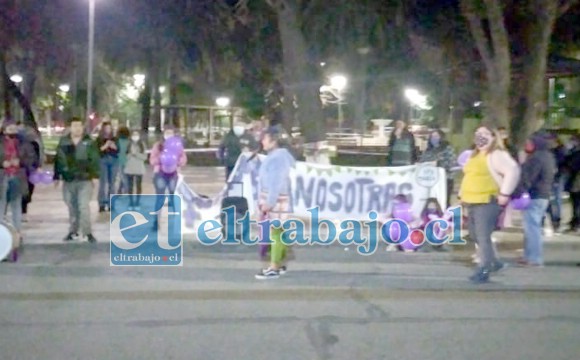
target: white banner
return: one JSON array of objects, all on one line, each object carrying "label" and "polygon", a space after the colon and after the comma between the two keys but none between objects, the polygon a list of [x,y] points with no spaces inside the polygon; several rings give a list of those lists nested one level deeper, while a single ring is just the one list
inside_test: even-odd
[{"label": "white banner", "polygon": [[[381,217],[390,215],[394,198],[398,195],[405,195],[412,206],[414,214],[419,217],[428,198],[433,197],[437,199],[442,208],[446,209],[446,174],[444,168],[437,168],[430,164],[421,164],[404,167],[353,167],[312,164],[298,161],[291,175],[291,185],[293,217],[305,219],[310,217],[309,209],[318,207],[320,218],[335,220],[368,220],[369,211],[376,211]],[[228,185],[218,194],[211,198],[200,196],[180,178],[176,192],[183,197],[183,211],[186,228],[192,230],[201,222],[220,218],[221,202],[228,192]],[[250,154],[242,154],[229,180],[231,190],[237,192],[238,184],[242,184],[243,196],[247,199],[251,215],[255,215],[259,190],[258,171],[264,156],[258,156],[250,160]]]}]

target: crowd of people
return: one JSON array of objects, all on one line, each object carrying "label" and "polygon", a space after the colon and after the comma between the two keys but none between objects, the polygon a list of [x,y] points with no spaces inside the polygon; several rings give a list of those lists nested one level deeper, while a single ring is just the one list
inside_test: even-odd
[{"label": "crowd of people", "polygon": [[[555,235],[561,232],[563,193],[569,193],[572,205],[572,214],[567,232],[576,232],[580,226],[580,137],[574,134],[566,145],[555,135],[540,131],[532,134],[521,151],[511,144],[505,127],[496,129],[482,125],[476,130],[473,140],[473,152],[463,167],[463,176],[456,198],[467,212],[469,236],[476,244],[478,269],[470,279],[476,282],[486,282],[492,274],[504,268],[492,240],[492,233],[505,225],[510,212],[510,202],[523,194],[529,195],[530,203],[523,211],[524,255],[518,262],[522,266],[537,267],[543,265],[543,233],[545,220],[549,219]],[[154,144],[149,152],[140,131],[121,127],[115,132],[110,123],[104,122],[95,141],[86,133],[82,119],[74,118],[70,121],[68,133],[59,140],[54,163],[54,180],[57,187],[62,184],[63,199],[69,209],[69,231],[63,240],[70,241],[81,238],[93,243],[97,241],[92,232],[89,204],[98,179],[99,213],[110,212],[110,194],[131,194],[129,208],[138,209],[147,160],[153,169],[153,185],[157,194],[173,194],[176,190],[179,169],[187,163],[186,153],[181,153],[177,167],[170,172],[162,171],[162,157],[164,141],[176,136],[176,128],[165,126],[162,140]],[[289,149],[288,134],[279,126],[267,127],[263,119],[254,122],[250,128],[236,122],[219,147],[218,155],[226,169],[227,182],[241,153],[246,151],[265,154],[266,158],[259,174],[260,187],[259,208],[263,218],[283,218],[289,211],[289,172],[296,158]],[[31,136],[21,124],[5,121],[2,127],[0,194],[0,206],[12,215],[11,222],[21,239],[21,231],[34,188],[29,176],[42,165],[38,136]],[[430,132],[426,149],[421,154],[417,149],[414,136],[403,121],[397,121],[390,140],[386,166],[407,166],[419,163],[429,163],[445,169],[447,176],[447,206],[453,204],[456,172],[458,168],[456,153],[443,131],[435,129]],[[269,266],[259,272],[258,278],[278,277],[285,271],[288,251],[278,238],[270,248],[271,260]],[[443,216],[442,207],[435,198],[430,200],[414,226],[422,229],[433,215]],[[410,249],[399,246],[395,250],[405,251]],[[280,237],[274,230],[269,236]]]}]

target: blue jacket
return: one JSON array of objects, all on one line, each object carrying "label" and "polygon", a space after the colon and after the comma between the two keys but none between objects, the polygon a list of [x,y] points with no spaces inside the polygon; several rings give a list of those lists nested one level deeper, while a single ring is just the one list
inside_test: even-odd
[{"label": "blue jacket", "polygon": [[290,171],[295,165],[295,159],[287,149],[283,148],[277,148],[270,152],[264,161],[261,165],[259,170],[260,190],[268,194],[267,203],[268,207],[274,207],[280,195],[290,195]]}]

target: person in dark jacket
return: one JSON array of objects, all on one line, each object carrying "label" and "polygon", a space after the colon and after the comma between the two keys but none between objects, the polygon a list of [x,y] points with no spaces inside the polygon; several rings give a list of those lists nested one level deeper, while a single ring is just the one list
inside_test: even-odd
[{"label": "person in dark jacket", "polygon": [[550,217],[554,233],[558,234],[560,230],[562,207],[562,194],[564,190],[565,180],[564,172],[566,157],[566,150],[563,144],[556,135],[551,135],[551,151],[556,161],[557,171],[553,183],[551,196],[547,211]]},{"label": "person in dark jacket", "polygon": [[79,237],[79,229],[89,242],[93,243],[97,240],[92,234],[91,227],[90,202],[94,188],[94,180],[99,178],[100,161],[99,150],[92,138],[84,132],[84,125],[82,120],[78,118],[72,118],[70,125],[70,134],[66,135],[61,138],[57,147],[54,169],[55,186],[58,187],[60,180],[64,180],[63,189],[63,198],[69,209],[69,220],[70,226],[68,235],[62,240],[71,241]]},{"label": "person in dark jacket", "polygon": [[447,178],[447,199],[446,206],[449,207],[451,197],[454,187],[454,179],[451,170],[457,162],[455,152],[450,143],[446,141],[444,132],[438,129],[429,134],[427,149],[421,154],[420,162],[435,162],[437,167],[441,167],[445,169]]},{"label": "person in dark jacket", "polygon": [[35,134],[30,128],[26,128],[20,121],[18,124],[19,131],[19,135],[27,141],[32,146],[33,150],[31,154],[33,158],[31,167],[27,169],[28,192],[22,199],[22,222],[28,222],[27,215],[28,206],[31,202],[35,186],[29,179],[33,172],[37,171],[41,164],[41,145],[39,135]]},{"label": "person in dark jacket", "polygon": [[566,175],[565,191],[569,192],[572,205],[572,217],[566,232],[576,232],[580,224],[580,137],[576,135],[571,138],[570,146],[564,162],[564,172]]},{"label": "person in dark jacket", "polygon": [[22,222],[22,198],[28,194],[28,181],[27,174],[31,171],[34,161],[32,145],[28,142],[26,138],[19,135],[17,124],[10,119],[6,119],[3,124],[0,136],[0,208],[4,212],[8,205],[12,214],[12,224],[17,231],[21,240]]},{"label": "person in dark jacket", "polygon": [[241,153],[245,151],[256,151],[259,149],[259,145],[251,134],[247,132],[243,124],[237,123],[224,138],[219,148],[219,157],[226,168],[226,181],[227,183]]},{"label": "person in dark jacket", "polygon": [[528,155],[526,160],[522,166],[521,186],[521,190],[526,191],[530,194],[531,204],[523,213],[524,237],[524,257],[518,260],[518,264],[525,266],[543,266],[543,255],[542,220],[547,209],[552,189],[553,181],[557,170],[555,159],[550,149],[550,139],[548,134],[540,132],[534,134],[526,141],[525,150]]},{"label": "person in dark jacket", "polygon": [[404,121],[398,120],[395,125],[395,129],[392,134],[389,143],[389,148],[387,156],[387,166],[409,166],[415,164],[418,158],[414,135],[408,130],[407,125]]}]

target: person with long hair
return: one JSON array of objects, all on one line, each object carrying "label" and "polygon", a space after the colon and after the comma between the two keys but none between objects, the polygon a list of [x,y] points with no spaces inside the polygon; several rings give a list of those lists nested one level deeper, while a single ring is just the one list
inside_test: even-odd
[{"label": "person with long hair", "polygon": [[447,186],[447,195],[446,206],[449,207],[454,188],[454,178],[451,169],[456,165],[456,155],[454,150],[450,143],[446,140],[445,133],[439,129],[435,129],[429,134],[427,147],[421,156],[420,162],[433,162],[438,167],[444,168],[446,172]]},{"label": "person with long hair", "polygon": [[389,144],[389,148],[387,156],[387,166],[407,166],[414,165],[417,161],[418,157],[414,135],[409,130],[407,125],[404,121],[400,120],[395,123],[395,128],[390,138]]},{"label": "person with long hair", "polygon": [[99,212],[101,213],[110,210],[110,197],[115,191],[114,186],[118,168],[118,146],[113,131],[111,123],[107,122],[103,122],[98,136],[96,140],[97,145],[100,152],[100,167],[99,190],[98,200],[99,202]]},{"label": "person with long hair", "polygon": [[143,177],[146,171],[145,162],[147,160],[146,145],[141,139],[140,130],[134,130],[131,135],[130,143],[127,148],[127,158],[124,170],[124,175],[126,176],[127,190],[130,197],[130,210],[139,207],[139,197],[142,193],[142,183]]},{"label": "person with long hair", "polygon": [[498,259],[494,250],[491,236],[496,228],[498,220],[503,208],[507,206],[514,191],[518,185],[520,174],[520,170],[518,164],[506,150],[500,137],[491,127],[482,125],[476,129],[474,139],[475,148],[472,155],[463,168],[464,175],[459,192],[459,197],[468,211],[468,225],[470,238],[474,239],[477,245],[480,262],[479,266],[470,278],[473,283],[484,283],[489,281],[490,274],[504,268],[505,264]]},{"label": "person with long hair", "polygon": [[[278,220],[282,223],[288,218],[288,215],[292,210],[290,186],[290,174],[291,170],[295,165],[295,160],[291,153],[285,148],[281,147],[279,143],[283,133],[282,129],[276,126],[270,128],[265,132],[262,142],[264,150],[267,151],[268,155],[260,167],[259,174],[260,193],[259,200],[259,209],[263,218],[271,221]],[[286,272],[286,263],[289,258],[289,249],[282,241],[281,236],[283,231],[281,227],[276,227],[272,226],[269,232],[271,242],[270,253],[270,264],[268,268],[260,270],[256,277],[258,279],[275,279]]]}]

